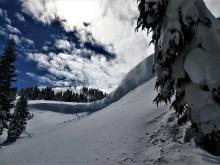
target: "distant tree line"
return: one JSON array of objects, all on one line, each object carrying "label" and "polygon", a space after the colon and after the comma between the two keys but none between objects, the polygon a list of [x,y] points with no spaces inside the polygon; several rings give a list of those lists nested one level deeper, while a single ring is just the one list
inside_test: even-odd
[{"label": "distant tree line", "polygon": [[32,100],[51,100],[55,101],[72,102],[91,102],[95,101],[100,100],[106,96],[107,94],[98,89],[84,87],[78,92],[74,92],[73,90],[69,89],[68,89],[64,91],[55,92],[52,87],[41,88],[35,87],[31,87],[29,88],[21,89],[18,93],[19,96],[26,96],[27,99]]},{"label": "distant tree line", "polygon": [[[5,128],[6,129],[8,130],[8,134],[7,139],[4,143],[10,143],[16,141],[25,130],[27,122],[26,121],[32,118],[32,116],[29,112],[27,108],[27,102],[26,97],[22,95],[15,105],[16,96],[17,90],[13,85],[14,82],[16,82],[16,64],[15,66],[16,58],[16,43],[14,39],[10,38],[6,47],[3,53],[0,57],[0,135],[2,135]],[[14,110],[11,109],[14,108]]]}]

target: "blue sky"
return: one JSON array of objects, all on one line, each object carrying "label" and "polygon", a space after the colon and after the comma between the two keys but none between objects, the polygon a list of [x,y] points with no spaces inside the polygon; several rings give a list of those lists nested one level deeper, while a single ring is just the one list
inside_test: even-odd
[{"label": "blue sky", "polygon": [[[150,39],[144,32],[134,33],[135,24],[138,13],[136,0],[126,1],[128,0],[0,0],[0,53],[1,55],[7,42],[8,36],[13,36],[17,43],[17,71],[18,79],[16,86],[20,88],[31,86],[50,86],[54,87],[61,86],[85,86],[99,88],[108,91],[113,90],[119,83],[130,69],[146,57],[153,53],[153,47],[148,46]],[[208,7],[218,16],[219,0],[207,0]]]}]

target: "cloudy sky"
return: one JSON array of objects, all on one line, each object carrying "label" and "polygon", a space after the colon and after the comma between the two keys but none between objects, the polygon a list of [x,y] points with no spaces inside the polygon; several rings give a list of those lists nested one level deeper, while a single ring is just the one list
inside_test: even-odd
[{"label": "cloudy sky", "polygon": [[[0,0],[0,54],[4,49],[8,36],[13,36],[17,43],[18,58],[17,62],[17,66],[18,81],[16,85],[20,88],[30,86],[63,86],[76,85],[94,87],[109,91],[113,90],[123,78],[127,72],[146,57],[153,53],[153,47],[148,45],[150,39],[144,32],[134,33],[136,21],[138,14],[136,0],[15,0]],[[206,0],[207,5],[217,18],[220,15],[219,9],[220,5],[220,0]]]}]

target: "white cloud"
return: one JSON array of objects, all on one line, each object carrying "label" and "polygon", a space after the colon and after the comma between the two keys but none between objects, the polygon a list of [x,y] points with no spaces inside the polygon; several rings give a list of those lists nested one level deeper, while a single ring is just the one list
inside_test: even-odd
[{"label": "white cloud", "polygon": [[8,24],[6,26],[7,29],[10,33],[19,34],[21,33],[20,30]]},{"label": "white cloud", "polygon": [[5,19],[5,21],[10,24],[11,24],[12,20],[11,22],[11,18],[10,20],[7,16]]},{"label": "white cloud", "polygon": [[32,16],[37,20],[42,22],[46,24],[50,24],[54,19],[58,19],[62,20],[65,28],[67,29],[71,29],[75,26],[82,26],[84,21],[85,22],[92,22],[96,15],[99,14],[99,10],[100,0],[71,0],[73,1],[65,0],[46,0],[48,1],[42,0],[20,0],[22,3],[23,12]]},{"label": "white cloud", "polygon": [[117,60],[121,62],[126,64],[126,68],[129,70],[146,57],[153,53],[153,47],[148,47],[149,39],[151,38],[147,38],[146,34],[141,32],[135,34],[134,30],[136,25],[136,19],[138,15],[137,9],[137,5],[136,1],[118,0],[114,0],[110,1],[106,0],[105,3],[103,1],[103,13],[91,26],[89,30],[93,35],[95,39],[104,44],[112,45],[114,50],[117,55]]},{"label": "white cloud", "polygon": [[[56,77],[49,75],[48,74],[44,76],[39,76],[34,73],[30,72],[27,72],[26,75],[30,77],[34,80],[40,82],[44,84],[53,84],[55,86],[60,86],[64,87],[62,86],[67,86],[71,85],[71,82],[64,81],[60,80],[57,80]],[[42,85],[41,87],[43,87]]]},{"label": "white cloud", "polygon": [[79,55],[84,51],[89,51],[87,50],[76,50],[69,54],[67,53],[61,53],[57,54],[53,53],[46,54],[36,53],[32,53],[28,54],[28,59],[34,61],[38,63],[39,68],[45,69],[54,77],[62,78],[64,77],[66,81],[60,81],[59,84],[64,83],[70,82],[74,80],[77,81],[84,82],[90,87],[94,87],[102,89],[109,91],[116,87],[118,85],[119,81],[122,77],[127,71],[126,64],[122,65],[120,61],[116,60],[117,61],[107,61],[105,57],[97,55],[96,56],[92,56],[91,60],[83,58]]},{"label": "white cloud", "polygon": [[48,56],[44,54],[38,53],[34,54],[32,53],[28,53],[28,59],[31,60],[38,62],[38,66],[41,68],[45,68],[49,67],[50,63],[49,65],[49,58],[50,60],[49,56]]},{"label": "white cloud", "polygon": [[5,33],[5,35],[4,32],[2,35],[6,36],[4,37],[9,37],[7,36],[14,38],[15,41],[18,46],[19,44],[21,49],[22,47],[24,49],[23,45],[20,44],[23,43],[24,43],[26,47],[27,46],[33,46],[34,45],[34,41],[28,38],[22,37],[17,34],[9,34],[9,35]]},{"label": "white cloud", "polygon": [[16,11],[15,16],[20,22],[25,22],[25,18],[24,17],[21,13],[17,12]]},{"label": "white cloud", "polygon": [[53,84],[55,86],[60,86],[64,87],[62,86],[67,86],[71,85],[71,82],[69,82],[61,80],[57,80],[57,78],[53,76],[49,75],[44,75],[46,76],[37,76],[33,78],[42,83],[50,84]]},{"label": "white cloud", "polygon": [[55,1],[57,8],[57,14],[62,20],[62,18],[67,21],[64,21],[64,26],[65,24],[66,29],[74,27],[82,27],[84,21],[85,22],[93,22],[96,17],[100,14],[99,9],[100,11],[100,7],[101,1],[99,0],[74,0],[70,1],[66,0],[55,0]]},{"label": "white cloud", "polygon": [[0,31],[0,36],[8,37],[6,36],[8,36],[4,31]]},{"label": "white cloud", "polygon": [[[136,20],[138,15],[137,4],[136,0],[91,0],[94,4],[97,3],[95,7],[96,11],[91,13],[92,17],[89,17],[86,13],[79,16],[82,12],[85,12],[86,7],[78,7],[76,15],[74,12],[73,7],[71,9],[70,1],[64,0],[54,0],[52,4],[52,0],[45,1],[41,0],[37,1],[35,0],[22,0],[24,11],[43,23],[51,23],[55,18],[66,19],[66,21],[63,21],[63,26],[69,31],[73,25],[77,27],[81,35],[82,42],[90,40],[86,37],[86,33],[90,32],[97,42],[101,44],[106,45],[106,49],[116,54],[117,56],[114,60],[108,61],[100,55],[94,55],[94,52],[88,52],[93,55],[91,60],[85,59],[79,55],[88,50],[83,49],[81,50],[76,50],[71,53],[63,53],[57,54],[53,53],[47,54],[29,54],[29,59],[37,61],[40,67],[48,70],[53,76],[57,77],[62,76],[66,78],[66,82],[73,80],[86,81],[91,86],[98,87],[98,88],[111,90],[116,87],[123,78],[127,72],[146,57],[153,53],[153,46],[149,47],[148,44],[151,36],[147,37],[145,32],[134,33],[134,31],[136,24]],[[218,17],[220,13],[218,9],[220,4],[219,0],[206,0],[206,2],[215,14]],[[64,40],[62,41],[56,42],[59,47],[63,49],[69,49],[72,44]],[[92,24],[86,28],[82,28],[79,24],[80,20],[82,23],[87,21]],[[78,16],[80,19],[76,20]],[[82,0],[76,0],[82,2]]]},{"label": "white cloud", "polygon": [[7,16],[7,14],[6,10],[0,8],[0,16],[3,17]]},{"label": "white cloud", "polygon": [[4,28],[0,26],[0,35],[6,37],[7,39],[8,35],[6,32],[5,28]]},{"label": "white cloud", "polygon": [[38,20],[46,24],[50,24],[55,18],[56,20],[56,5],[53,0],[46,0],[48,1],[42,0],[20,0],[22,3],[23,12],[32,16],[37,20]]},{"label": "white cloud", "polygon": [[[105,57],[89,52],[92,56],[91,60],[82,58],[81,54],[89,50],[75,50],[74,52],[67,54],[56,54],[52,53],[48,54],[29,54],[29,59],[33,60],[38,62],[40,68],[46,69],[53,75],[58,77],[61,76],[65,77],[67,81],[72,80],[86,81],[89,86],[97,87],[103,89],[111,90],[115,88],[123,78],[127,72],[131,69],[138,63],[153,52],[153,48],[148,46],[148,41],[144,33],[135,33],[134,31],[138,14],[136,1],[118,0],[109,1],[105,0],[106,1],[100,1],[101,7],[99,13],[87,29],[80,29],[82,41],[88,41],[88,38],[83,38],[84,34],[90,31],[98,43],[105,45],[107,49],[116,53],[117,57],[111,61],[107,61]],[[56,46],[63,49],[70,49],[71,43],[65,40],[56,40]]]},{"label": "white cloud", "polygon": [[37,76],[37,75],[31,72],[27,72],[26,75],[28,75],[28,76],[33,78]]},{"label": "white cloud", "polygon": [[34,45],[34,41],[28,38],[22,37],[22,41],[29,45]]},{"label": "white cloud", "polygon": [[49,47],[48,46],[44,46],[41,48],[45,51],[48,51],[49,49]]},{"label": "white cloud", "polygon": [[69,50],[72,48],[72,44],[68,41],[63,39],[59,39],[55,41],[55,46],[60,49]]},{"label": "white cloud", "polygon": [[8,15],[6,10],[0,8],[0,17],[3,17],[7,23],[11,24],[11,21],[8,17]]}]

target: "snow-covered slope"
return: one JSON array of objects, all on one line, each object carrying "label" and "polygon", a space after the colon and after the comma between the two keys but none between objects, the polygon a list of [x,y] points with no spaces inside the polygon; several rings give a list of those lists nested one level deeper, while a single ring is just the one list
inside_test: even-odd
[{"label": "snow-covered slope", "polygon": [[89,112],[93,112],[104,108],[114,102],[117,101],[129,92],[145,82],[149,80],[154,76],[152,72],[153,64],[153,56],[149,56],[135,67],[136,68],[132,69],[122,81],[118,87],[113,92],[103,99],[102,100],[91,103],[81,103],[83,104],[77,103],[66,103],[51,101],[30,101],[29,104],[29,108],[34,109],[46,110],[57,112],[67,113],[69,114],[74,113]]},{"label": "snow-covered slope", "polygon": [[24,140],[20,139],[16,143],[9,146],[3,146],[0,150],[0,164],[5,165],[55,165],[59,164],[64,165],[118,165],[122,164],[127,165],[152,165],[156,164],[161,165],[166,164],[173,165],[216,164],[220,164],[220,158],[214,157],[202,150],[194,147],[192,141],[182,145],[183,139],[183,133],[184,127],[180,128],[176,126],[175,116],[170,112],[166,110],[165,105],[157,108],[152,104],[152,100],[155,96],[153,89],[155,81],[154,79],[137,88],[129,93],[121,99],[102,110],[95,113],[77,122],[71,123],[65,123],[59,128],[51,130],[44,134],[40,134],[29,139]]},{"label": "snow-covered slope", "polygon": [[[62,124],[73,122],[71,123],[76,122],[85,117],[87,117],[87,113],[69,114],[59,113],[48,111],[43,111],[35,109],[30,109],[31,113],[32,115],[33,113],[33,117],[32,119],[28,121],[28,124],[25,131],[21,136],[19,140],[25,140],[34,136],[38,136],[39,135],[44,134],[51,131],[52,130],[60,128],[64,125]],[[3,144],[7,137],[7,130],[6,130],[2,133],[4,134],[0,136],[0,144],[5,145]]]}]

